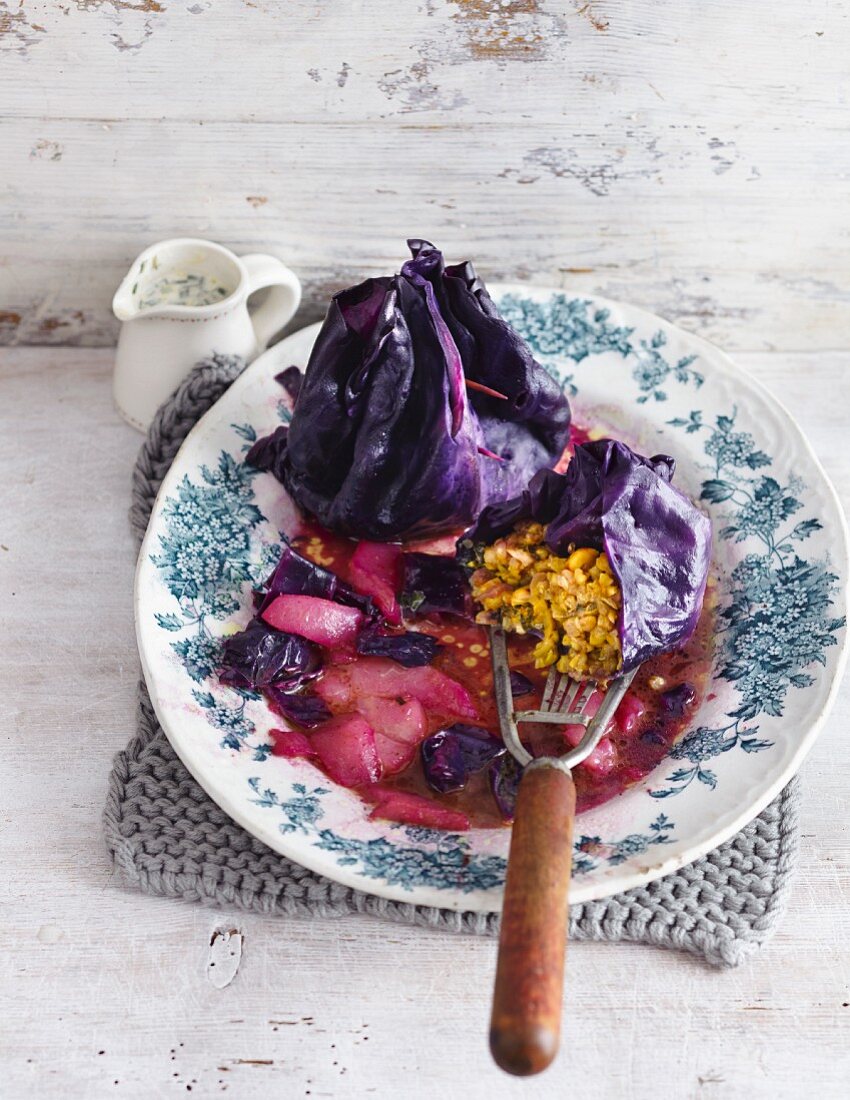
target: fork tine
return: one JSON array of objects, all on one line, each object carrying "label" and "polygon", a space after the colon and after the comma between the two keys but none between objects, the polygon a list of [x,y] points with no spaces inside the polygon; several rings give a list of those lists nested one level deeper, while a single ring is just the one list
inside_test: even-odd
[{"label": "fork tine", "polygon": [[582,702],[576,699],[582,686],[581,681],[572,681],[568,699],[567,700],[568,707],[571,711],[576,709],[580,711],[582,708]]},{"label": "fork tine", "polygon": [[578,682],[566,676],[562,676],[561,685],[561,689],[558,694],[556,708],[559,711],[572,708],[579,687]]},{"label": "fork tine", "polygon": [[544,692],[540,705],[540,709],[545,711],[551,709],[550,705],[555,688],[559,681],[558,675],[554,666],[550,670],[546,680]]},{"label": "fork tine", "polygon": [[579,684],[567,676],[556,673],[553,668],[551,675],[556,681],[548,709],[554,712],[560,712],[566,707],[571,709]]},{"label": "fork tine", "polygon": [[576,709],[580,712],[583,712],[585,706],[589,700],[596,686],[595,681],[589,681],[584,684]]},{"label": "fork tine", "polygon": [[[579,744],[559,757],[557,767],[571,768],[584,760],[598,743],[638,670],[634,669],[608,684],[596,713],[592,718],[582,713],[598,684],[594,681],[579,681],[558,672],[554,666],[549,671],[539,709],[515,712],[511,686],[505,634],[501,627],[490,626],[490,643],[496,701],[502,738],[508,751],[524,767],[535,759],[523,744],[518,729],[518,724],[525,722],[561,722],[567,716],[587,727]],[[553,763],[548,757],[544,762]]]}]

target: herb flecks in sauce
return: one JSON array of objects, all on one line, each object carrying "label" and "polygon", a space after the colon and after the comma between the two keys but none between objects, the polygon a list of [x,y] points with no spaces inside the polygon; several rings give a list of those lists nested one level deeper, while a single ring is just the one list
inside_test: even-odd
[{"label": "herb flecks in sauce", "polygon": [[133,289],[133,293],[138,295],[137,305],[140,311],[166,305],[176,305],[192,307],[206,306],[221,301],[230,294],[231,290],[212,275],[173,270],[136,284]]}]

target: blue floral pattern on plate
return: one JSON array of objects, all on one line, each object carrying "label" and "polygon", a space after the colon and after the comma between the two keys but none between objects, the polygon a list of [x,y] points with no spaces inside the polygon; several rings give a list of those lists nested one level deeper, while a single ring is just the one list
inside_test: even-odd
[{"label": "blue floral pattern on plate", "polygon": [[[687,487],[712,516],[717,544],[718,634],[710,704],[705,702],[693,727],[669,752],[670,763],[640,787],[579,819],[584,832],[575,842],[574,898],[597,896],[641,882],[707,849],[708,816],[690,793],[701,789],[719,803],[727,785],[731,799],[741,776],[718,764],[731,754],[777,761],[763,770],[780,769],[793,749],[779,724],[793,696],[826,689],[838,666],[836,647],[844,628],[842,581],[846,581],[845,558],[830,562],[823,514],[831,505],[828,488],[811,493],[821,475],[800,441],[796,454],[814,482],[807,487],[797,469],[776,457],[777,415],[765,397],[754,398],[716,350],[637,310],[559,293],[517,289],[501,295],[499,306],[550,372],[560,379],[584,419],[611,416],[607,390],[615,390],[625,415],[611,430],[630,439],[636,406],[649,434],[690,467]],[[506,834],[498,829],[456,834],[368,821],[359,800],[335,787],[308,764],[270,757],[268,710],[254,694],[220,687],[214,672],[221,635],[239,628],[250,617],[250,589],[269,572],[280,550],[277,483],[245,466],[243,454],[257,437],[290,417],[290,406],[268,375],[306,357],[307,339],[299,356],[274,348],[275,368],[261,376],[255,364],[219,404],[223,407],[240,387],[248,393],[237,415],[221,413],[199,460],[176,462],[156,511],[143,555],[150,587],[143,622],[155,625],[141,651],[155,650],[159,679],[169,679],[184,711],[190,706],[209,732],[197,769],[215,774],[220,801],[267,843],[339,880],[392,897],[472,908],[496,908],[505,868]],[[675,820],[658,813],[657,799],[680,798]],[[166,731],[177,742],[183,731],[165,720]],[[644,802],[657,808],[652,815],[639,809]],[[172,655],[167,675],[163,667],[166,651]],[[263,778],[246,769],[263,767]],[[715,373],[705,358],[717,358]]]}]

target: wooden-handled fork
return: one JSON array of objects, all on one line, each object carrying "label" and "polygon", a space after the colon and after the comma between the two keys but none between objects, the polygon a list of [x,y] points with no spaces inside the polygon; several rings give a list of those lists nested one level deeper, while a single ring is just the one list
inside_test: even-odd
[{"label": "wooden-handled fork", "polygon": [[[571,768],[586,758],[598,743],[635,675],[635,670],[613,681],[593,718],[583,712],[597,684],[592,681],[580,682],[550,671],[539,710],[514,713],[505,635],[501,628],[491,627],[490,636],[495,692],[502,736],[508,750],[525,768],[519,785],[504,894],[490,1034],[490,1048],[497,1065],[513,1075],[533,1075],[547,1068],[557,1054],[560,1038],[562,997],[569,910],[568,896],[572,862],[572,839],[576,797]],[[585,733],[579,745],[563,756],[533,758],[521,743],[517,725],[530,722],[585,725]]]}]

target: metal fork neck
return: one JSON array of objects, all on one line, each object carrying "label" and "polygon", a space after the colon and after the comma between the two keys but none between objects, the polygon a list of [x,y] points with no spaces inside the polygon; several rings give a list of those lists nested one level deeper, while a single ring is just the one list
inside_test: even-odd
[{"label": "metal fork neck", "polygon": [[545,756],[543,757],[533,758],[525,767],[525,772],[541,768],[552,768],[562,771],[570,776],[573,770],[564,757],[557,757]]}]

